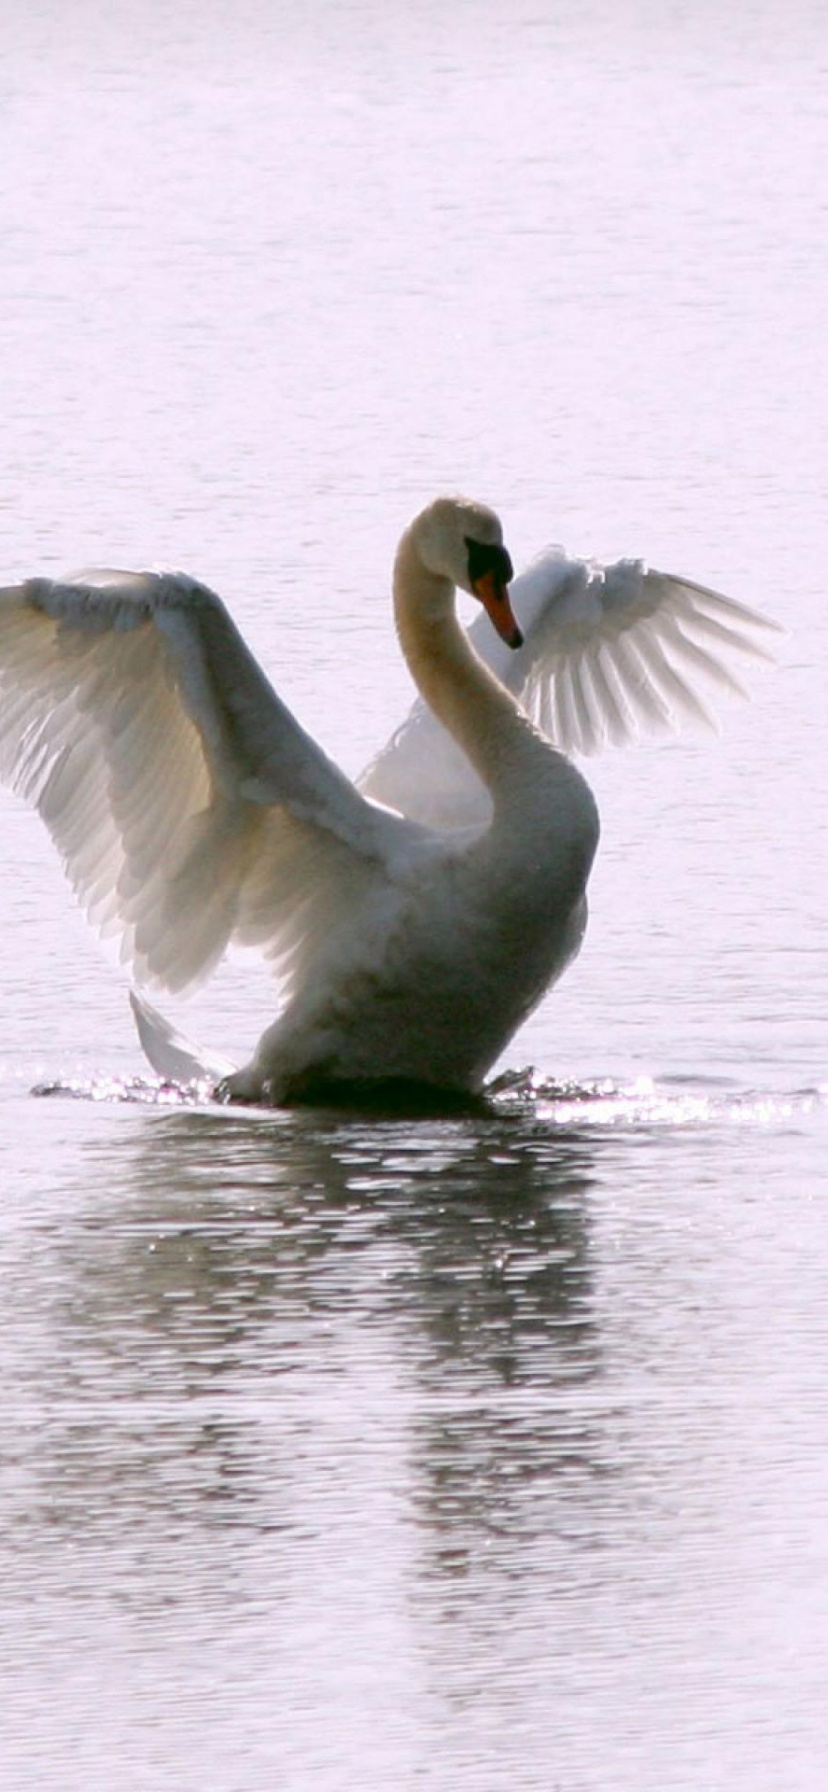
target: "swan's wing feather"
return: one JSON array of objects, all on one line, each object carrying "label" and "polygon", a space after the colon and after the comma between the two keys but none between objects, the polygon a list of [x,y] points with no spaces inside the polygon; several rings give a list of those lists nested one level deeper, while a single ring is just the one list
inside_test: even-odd
[{"label": "swan's wing feather", "polygon": [[[678,731],[686,726],[717,727],[715,703],[720,697],[746,694],[733,668],[751,661],[773,660],[765,641],[777,626],[755,611],[691,581],[658,572],[641,561],[623,560],[611,565],[569,559],[558,549],[543,555],[512,587],[513,606],[525,635],[524,647],[510,658],[499,642],[493,652],[479,618],[470,631],[476,647],[541,724],[545,692],[569,689],[568,701],[552,704],[552,737],[563,750],[590,755],[608,744],[622,745],[650,732]],[[583,701],[574,701],[570,687],[577,686]]]},{"label": "swan's wing feather", "polygon": [[[284,932],[304,942],[334,915],[344,925],[348,902],[385,883],[412,830],[366,801],[296,722],[264,677],[219,598],[183,574],[89,573],[61,582],[38,579],[0,591],[0,774],[42,813],[89,918],[103,933],[120,934],[122,954],[140,979],[178,990],[204,978],[232,938],[251,933],[251,908],[259,902],[256,940],[274,956]],[[266,925],[260,911],[266,893],[272,900]],[[297,907],[303,907],[306,922],[297,935]],[[300,887],[310,870],[319,887]]]},{"label": "swan's wing feather", "polygon": [[[715,703],[723,696],[746,694],[734,670],[749,662],[774,659],[765,643],[777,625],[753,610],[693,582],[651,570],[640,560],[622,560],[609,566],[569,557],[560,547],[544,551],[511,586],[512,605],[524,635],[524,646],[515,653],[498,639],[484,613],[477,617],[468,633],[477,652],[562,751],[588,756],[609,745],[626,745],[642,736],[694,726],[717,728]],[[361,789],[429,825],[463,827],[486,816],[487,800],[479,779],[420,701],[363,776]]]}]

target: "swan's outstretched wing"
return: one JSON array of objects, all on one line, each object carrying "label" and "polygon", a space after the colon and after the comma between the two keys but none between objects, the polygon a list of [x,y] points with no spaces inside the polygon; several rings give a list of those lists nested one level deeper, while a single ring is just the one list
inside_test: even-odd
[{"label": "swan's outstretched wing", "polygon": [[350,904],[386,890],[415,830],[366,801],[294,720],[268,684],[219,598],[183,574],[87,573],[60,583],[39,578],[0,592],[0,774],[37,807],[52,835],[88,916],[101,932],[122,935],[122,953],[139,979],[179,990],[204,978],[233,938],[258,944],[269,957],[291,961],[308,941],[346,923]]},{"label": "swan's outstretched wing", "polygon": [[[474,648],[562,751],[588,756],[609,745],[624,745],[647,733],[673,731],[694,724],[716,729],[715,703],[724,695],[746,695],[735,670],[745,661],[772,659],[762,639],[777,626],[750,609],[694,583],[648,569],[642,561],[623,560],[608,566],[568,557],[561,548],[542,554],[511,586],[512,604],[524,634],[524,647],[513,653],[498,640],[484,615],[476,619],[469,632]],[[474,773],[422,703],[416,703],[405,723],[366,772],[360,784],[370,795],[429,825],[462,826],[477,822],[486,811],[487,798]]]},{"label": "swan's outstretched wing", "polygon": [[718,730],[715,706],[720,697],[748,695],[737,674],[744,662],[773,659],[763,641],[778,627],[757,612],[693,582],[650,569],[640,560],[622,560],[606,567],[591,561],[571,561],[558,549],[532,565],[514,590],[516,608],[528,640],[516,666],[503,668],[506,682],[554,741],[566,751],[589,755],[608,745],[625,745],[646,733],[673,732],[694,724]]}]

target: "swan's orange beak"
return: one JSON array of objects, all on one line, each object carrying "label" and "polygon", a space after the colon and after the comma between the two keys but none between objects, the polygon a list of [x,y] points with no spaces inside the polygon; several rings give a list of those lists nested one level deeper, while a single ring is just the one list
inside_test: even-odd
[{"label": "swan's orange beak", "polygon": [[515,618],[509,597],[508,586],[501,582],[494,571],[487,571],[473,581],[474,593],[483,605],[501,639],[512,649],[519,649],[523,644],[523,636]]}]

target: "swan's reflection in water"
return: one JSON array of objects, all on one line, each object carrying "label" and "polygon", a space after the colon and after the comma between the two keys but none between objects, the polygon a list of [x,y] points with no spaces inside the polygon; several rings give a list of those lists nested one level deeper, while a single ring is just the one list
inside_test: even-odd
[{"label": "swan's reflection in water", "polygon": [[[814,1459],[803,1420],[790,1431],[806,1360],[775,1327],[782,1405],[749,1376],[729,1382],[755,1329],[749,1279],[743,1310],[717,1204],[729,1171],[751,1181],[767,1158],[769,1134],[730,1126],[660,1132],[637,1121],[622,1133],[533,1113],[405,1121],[104,1106],[94,1117],[81,1104],[48,1110],[53,1132],[75,1156],[60,1198],[30,1177],[25,1211],[0,1238],[8,1337],[0,1499],[5,1675],[20,1763],[39,1749],[73,1763],[77,1784],[101,1785],[99,1761],[137,1764],[135,1783],[267,1792],[275,1785],[514,1785],[545,1789],[556,1780],[556,1753],[593,1787],[623,1754],[631,1783],[660,1788],[676,1728],[706,1736],[710,1713],[740,1730],[752,1704],[739,1676],[763,1673],[794,1576],[767,1589],[756,1564],[785,1561],[789,1446]],[[790,1656],[784,1708],[818,1708]],[[766,1504],[753,1508],[748,1462],[763,1464]],[[648,1776],[650,1723],[661,1728],[662,1748]],[[765,1264],[782,1238],[774,1220]]]},{"label": "swan's reflection in water", "polygon": [[332,1572],[344,1536],[352,1564],[382,1547],[410,1572],[456,1574],[485,1550],[515,1571],[521,1543],[584,1528],[584,1506],[608,1469],[599,1398],[601,1347],[593,1306],[589,1246],[590,1145],[573,1133],[551,1136],[525,1118],[375,1121],[314,1114],[259,1117],[183,1112],[136,1116],[138,1129],[89,1147],[91,1175],[82,1210],[63,1220],[50,1241],[50,1358],[30,1365],[47,1418],[33,1452],[37,1484],[24,1504],[33,1547],[70,1542],[79,1571],[106,1548],[132,1598],[165,1602],[204,1590],[242,1537],[249,1569],[263,1549],[266,1575],[291,1577],[309,1540]]}]

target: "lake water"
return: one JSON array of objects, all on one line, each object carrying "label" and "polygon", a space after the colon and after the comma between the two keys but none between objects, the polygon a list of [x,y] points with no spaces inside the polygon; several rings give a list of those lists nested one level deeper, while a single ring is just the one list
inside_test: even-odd
[{"label": "lake water", "polygon": [[[403,522],[438,489],[460,487],[497,505],[518,564],[551,539],[599,555],[640,554],[772,612],[790,631],[751,705],[730,710],[721,742],[655,744],[593,763],[604,830],[583,957],[509,1050],[502,1069],[534,1064],[539,1091],[484,1118],[403,1120],[208,1111],[125,1097],[141,1068],[121,973],[77,916],[39,823],[4,797],[0,894],[0,1375],[0,1785],[11,1792],[362,1792],[365,1787],[484,1792],[822,1792],[828,1772],[828,1334],[825,588],[827,28],[821,3],[557,3],[239,0],[239,5],[31,1],[3,22],[2,515],[6,577],[88,563],[186,565],[224,593],[285,698],[353,773],[399,721],[410,697],[388,618],[388,566]],[[240,1055],[273,1015],[265,973],[239,959],[179,1018],[187,1030]],[[34,1098],[42,1081],[74,1081],[91,1099]]]}]

